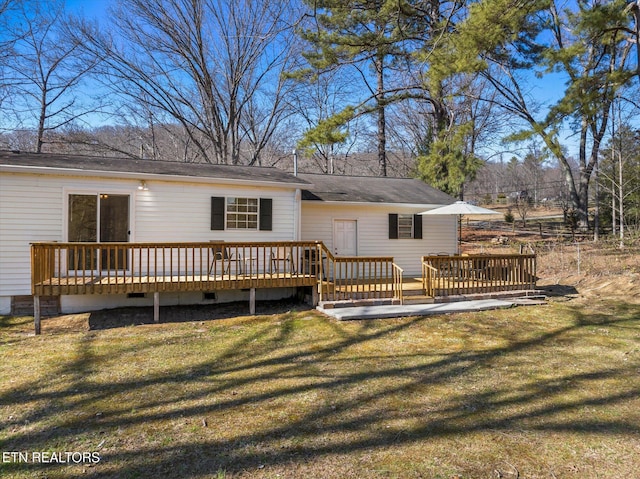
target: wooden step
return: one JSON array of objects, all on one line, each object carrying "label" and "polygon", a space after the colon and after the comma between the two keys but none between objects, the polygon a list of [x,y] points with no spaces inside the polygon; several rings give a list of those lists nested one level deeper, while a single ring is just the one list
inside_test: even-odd
[{"label": "wooden step", "polygon": [[435,298],[423,294],[421,295],[417,295],[413,295],[405,296],[403,298],[403,304],[407,305],[412,304],[430,304],[435,302]]},{"label": "wooden step", "polygon": [[370,306],[391,305],[400,304],[399,301],[392,298],[382,298],[378,299],[364,299],[348,300],[326,301],[319,302],[318,307],[322,309],[332,309],[352,307]]},{"label": "wooden step", "polygon": [[418,296],[423,296],[426,294],[425,293],[424,289],[403,289],[403,296],[405,297]]}]

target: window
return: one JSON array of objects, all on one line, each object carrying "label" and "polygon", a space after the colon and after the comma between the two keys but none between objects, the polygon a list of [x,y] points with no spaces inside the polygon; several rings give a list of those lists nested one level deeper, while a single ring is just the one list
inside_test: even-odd
[{"label": "window", "polygon": [[272,231],[272,199],[268,198],[211,197],[211,230],[236,230],[240,229],[251,230]]},{"label": "window", "polygon": [[406,214],[389,214],[389,233],[388,235],[389,239],[422,239],[422,215]]},{"label": "window", "polygon": [[258,229],[258,198],[227,198],[226,207],[226,229]]},{"label": "window", "polygon": [[399,214],[398,217],[398,239],[409,239],[413,238],[413,215]]}]

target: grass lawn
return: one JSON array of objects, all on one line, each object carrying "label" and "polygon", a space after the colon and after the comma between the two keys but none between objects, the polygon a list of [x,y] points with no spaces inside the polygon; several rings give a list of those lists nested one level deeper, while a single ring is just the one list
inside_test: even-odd
[{"label": "grass lawn", "polygon": [[[640,472],[640,305],[604,300],[590,303],[559,302],[544,306],[448,316],[338,323],[313,311],[299,310],[275,315],[117,327],[87,331],[87,316],[44,320],[42,336],[32,336],[32,318],[0,318],[0,443],[0,477],[76,477],[159,478],[163,477],[354,478],[632,478]],[[6,458],[8,452],[98,452],[98,464],[37,464]]]}]

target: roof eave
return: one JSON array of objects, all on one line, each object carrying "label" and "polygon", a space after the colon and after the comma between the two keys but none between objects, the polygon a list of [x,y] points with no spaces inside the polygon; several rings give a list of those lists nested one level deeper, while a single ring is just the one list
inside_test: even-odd
[{"label": "roof eave", "polygon": [[323,205],[327,204],[330,205],[365,206],[397,207],[398,207],[433,208],[444,206],[450,203],[408,203],[386,202],[364,202],[348,201],[326,200],[304,200],[303,198],[302,202],[305,203]]},{"label": "roof eave", "polygon": [[211,177],[188,176],[172,174],[149,173],[137,172],[126,172],[102,170],[89,170],[74,168],[68,168],[41,166],[25,165],[0,165],[0,172],[19,173],[46,174],[54,174],[62,176],[89,177],[93,177],[97,176],[102,177],[120,179],[125,179],[144,180],[202,183],[218,183],[240,185],[255,185],[257,184],[290,189],[307,188],[311,186],[308,182],[301,183],[264,180]]}]

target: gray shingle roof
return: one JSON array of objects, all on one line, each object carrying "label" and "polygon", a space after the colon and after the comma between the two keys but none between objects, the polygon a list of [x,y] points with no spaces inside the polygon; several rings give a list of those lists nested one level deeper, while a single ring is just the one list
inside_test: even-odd
[{"label": "gray shingle roof", "polygon": [[88,173],[109,172],[132,173],[175,176],[182,177],[215,178],[229,180],[236,180],[305,185],[305,181],[291,174],[274,168],[223,165],[145,160],[138,160],[127,158],[108,158],[92,156],[43,153],[35,153],[0,151],[0,165],[80,170]]},{"label": "gray shingle roof", "polygon": [[309,174],[299,174],[299,177],[312,184],[310,188],[302,191],[302,200],[350,202],[363,203],[386,203],[430,205],[446,205],[455,202],[455,198],[416,179],[404,178],[376,177],[360,177],[333,175]]},{"label": "gray shingle roof", "polygon": [[189,178],[203,178],[278,183],[303,187],[302,200],[351,202],[358,203],[385,203],[431,205],[444,205],[453,203],[455,199],[417,179],[381,177],[365,177],[315,174],[300,174],[296,176],[274,168],[205,164],[132,159],[128,158],[109,158],[93,156],[46,153],[36,153],[0,151],[0,166],[17,166],[82,171],[88,174],[116,172],[121,173],[161,175]]}]

